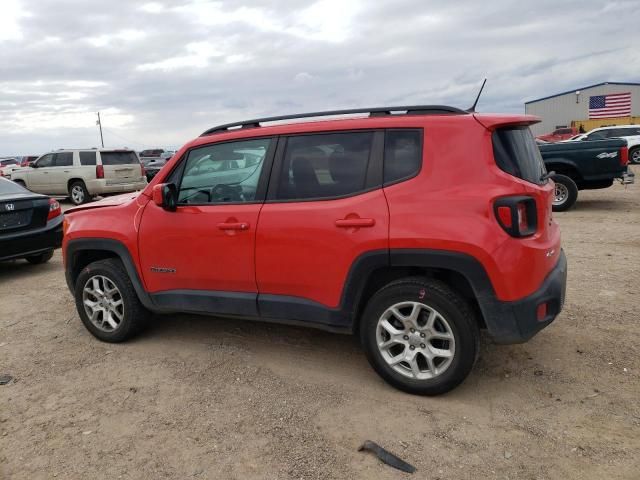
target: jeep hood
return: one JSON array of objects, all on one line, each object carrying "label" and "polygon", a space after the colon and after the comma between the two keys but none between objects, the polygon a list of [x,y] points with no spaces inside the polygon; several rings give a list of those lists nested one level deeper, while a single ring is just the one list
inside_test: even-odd
[{"label": "jeep hood", "polygon": [[98,208],[118,206],[132,201],[141,196],[148,200],[147,196],[141,195],[143,192],[132,192],[113,196],[109,196],[98,201],[85,204],[71,208],[65,211],[65,214],[86,210]]}]

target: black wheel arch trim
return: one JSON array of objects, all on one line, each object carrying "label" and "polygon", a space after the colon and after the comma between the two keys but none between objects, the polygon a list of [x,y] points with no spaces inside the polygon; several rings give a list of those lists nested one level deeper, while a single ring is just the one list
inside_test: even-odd
[{"label": "black wheel arch trim", "polygon": [[83,251],[104,251],[112,253],[121,260],[133,285],[140,302],[148,309],[154,311],[158,310],[154,305],[150,295],[145,290],[128,248],[121,242],[115,239],[97,238],[84,238],[80,239],[73,239],[68,241],[65,248],[65,256],[66,260],[65,269],[65,278],[68,286],[72,293],[75,291],[75,282],[80,272],[76,265],[77,259],[77,254]]}]

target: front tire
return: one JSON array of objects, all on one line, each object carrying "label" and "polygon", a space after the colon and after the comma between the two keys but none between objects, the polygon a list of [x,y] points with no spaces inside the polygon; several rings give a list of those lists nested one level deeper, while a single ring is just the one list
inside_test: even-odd
[{"label": "front tire", "polygon": [[82,270],[76,281],[75,288],[75,299],[77,310],[84,325],[95,337],[105,342],[118,343],[129,339],[139,332],[147,322],[149,315],[149,311],[145,309],[138,298],[132,283],[121,261],[117,259],[106,259],[91,263]]},{"label": "front tire", "polygon": [[557,174],[550,177],[555,183],[554,199],[551,210],[560,212],[569,210],[576,202],[578,194],[578,189],[576,183],[569,177],[561,174]]},{"label": "front tire", "polygon": [[640,147],[632,148],[629,152],[629,159],[631,163],[636,164],[640,164]]},{"label": "front tire", "polygon": [[69,185],[69,197],[71,202],[75,205],[80,205],[89,201],[90,195],[83,181],[75,181]]},{"label": "front tire", "polygon": [[24,258],[28,261],[28,262],[34,265],[43,264],[49,261],[53,256],[53,250],[50,250],[39,254],[33,255]]},{"label": "front tire", "polygon": [[399,389],[409,393],[421,395],[437,395],[450,391],[461,383],[469,374],[476,360],[479,350],[479,329],[473,313],[463,298],[455,293],[444,282],[423,278],[408,278],[391,283],[377,292],[369,301],[361,320],[361,340],[368,360],[372,367],[386,382]]}]

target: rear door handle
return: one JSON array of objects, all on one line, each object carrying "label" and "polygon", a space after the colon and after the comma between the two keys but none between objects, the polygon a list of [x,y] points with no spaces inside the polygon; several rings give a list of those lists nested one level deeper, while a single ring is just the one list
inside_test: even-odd
[{"label": "rear door handle", "polygon": [[373,227],[375,224],[375,219],[369,218],[348,218],[335,221],[335,226],[343,228],[352,228]]},{"label": "rear door handle", "polygon": [[217,226],[220,230],[226,230],[224,231],[233,230],[238,230],[242,231],[250,229],[249,228],[249,224],[245,222],[224,222],[222,223],[218,223]]}]

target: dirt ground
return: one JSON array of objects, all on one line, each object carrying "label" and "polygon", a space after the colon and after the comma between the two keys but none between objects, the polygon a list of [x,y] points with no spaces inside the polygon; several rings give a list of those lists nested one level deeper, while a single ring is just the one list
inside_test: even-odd
[{"label": "dirt ground", "polygon": [[[640,255],[640,189],[639,185],[581,192],[575,209],[557,215],[569,264],[568,294],[564,311],[552,325],[524,345],[497,346],[484,339],[479,363],[464,384],[449,394],[435,398],[414,397],[389,388],[369,367],[358,344],[350,337],[291,327],[189,316],[158,317],[153,327],[133,341],[118,346],[98,342],[82,326],[64,281],[60,252],[45,266],[32,266],[23,261],[0,264],[0,371],[16,378],[0,389],[0,479],[187,479],[399,479],[640,479]],[[366,439],[374,440],[418,467],[414,476],[396,471],[356,449]]]}]

